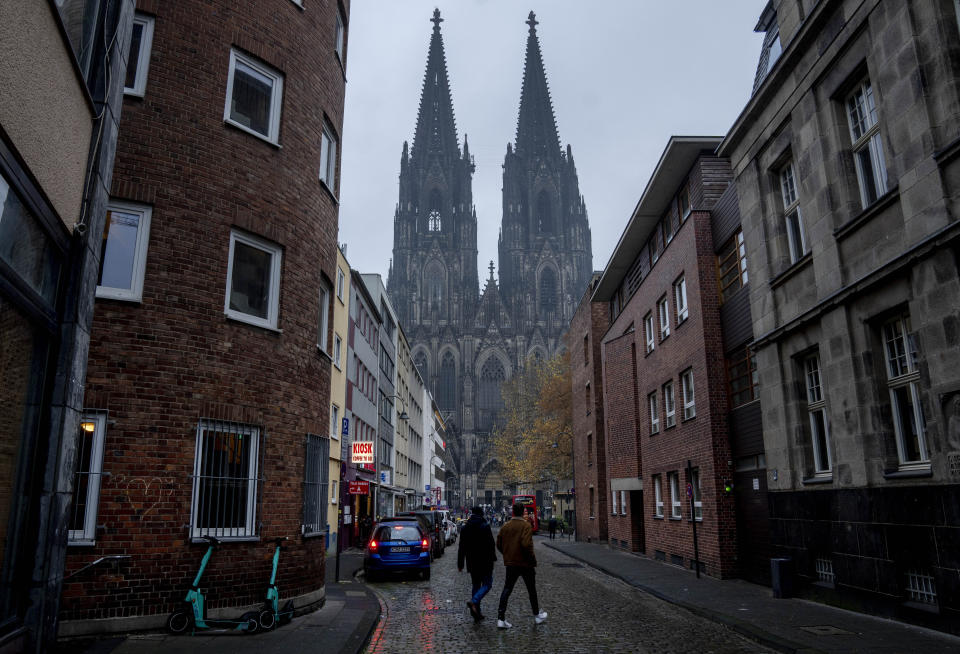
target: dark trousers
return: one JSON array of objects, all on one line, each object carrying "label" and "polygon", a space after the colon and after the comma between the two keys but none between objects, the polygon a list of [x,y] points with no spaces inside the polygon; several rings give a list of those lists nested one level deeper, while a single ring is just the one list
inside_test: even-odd
[{"label": "dark trousers", "polygon": [[476,605],[478,610],[480,609],[480,603],[484,596],[488,593],[492,586],[493,578],[493,571],[491,569],[477,572],[471,571],[472,591],[471,601]]},{"label": "dark trousers", "polygon": [[511,566],[506,566],[506,577],[503,590],[500,597],[498,611],[498,619],[504,620],[508,601],[518,578],[522,577],[528,592],[532,611],[534,615],[539,614],[539,606],[535,582],[535,568],[531,567]]}]

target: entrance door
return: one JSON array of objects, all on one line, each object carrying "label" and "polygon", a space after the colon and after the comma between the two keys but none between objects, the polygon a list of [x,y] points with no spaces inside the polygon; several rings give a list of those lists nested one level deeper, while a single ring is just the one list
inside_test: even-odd
[{"label": "entrance door", "polygon": [[642,490],[633,490],[629,492],[629,501],[631,525],[631,550],[644,553],[646,552],[645,545],[643,495]]},{"label": "entrance door", "polygon": [[764,467],[734,473],[734,488],[737,522],[737,543],[740,572],[743,577],[756,583],[770,585],[770,530],[768,518],[768,509],[766,471]]}]

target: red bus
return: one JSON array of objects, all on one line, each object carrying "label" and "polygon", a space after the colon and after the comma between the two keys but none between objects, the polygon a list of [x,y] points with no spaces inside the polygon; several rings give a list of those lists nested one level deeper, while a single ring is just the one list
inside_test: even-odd
[{"label": "red bus", "polygon": [[532,522],[533,532],[537,533],[539,529],[539,518],[536,503],[535,495],[516,495],[512,497],[512,504],[519,504],[524,506],[524,518],[528,515],[532,517]]}]

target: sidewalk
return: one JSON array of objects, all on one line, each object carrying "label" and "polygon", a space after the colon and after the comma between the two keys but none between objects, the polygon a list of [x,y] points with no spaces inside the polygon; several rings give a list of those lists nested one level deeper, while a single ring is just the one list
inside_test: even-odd
[{"label": "sidewalk", "polygon": [[355,580],[354,573],[362,567],[363,554],[362,550],[349,550],[341,554],[340,583],[334,583],[335,560],[332,556],[327,559],[325,603],[321,609],[296,618],[289,624],[269,632],[248,636],[238,633],[202,631],[193,636],[174,636],[164,633],[148,633],[92,640],[59,641],[56,651],[89,654],[187,654],[202,651],[206,654],[261,654],[265,652],[282,652],[286,654],[321,651],[333,654],[357,654],[365,646],[380,618],[380,606],[377,598],[364,584]]},{"label": "sidewalk", "polygon": [[648,558],[611,549],[604,545],[538,537],[538,543],[552,548],[659,598],[724,625],[748,638],[781,652],[804,654],[869,652],[873,654],[915,652],[926,654],[955,654],[960,651],[960,638],[907,624],[836,608],[824,604],[798,599],[774,599],[770,588],[740,580],[719,580],[704,576],[697,580],[694,572]]}]

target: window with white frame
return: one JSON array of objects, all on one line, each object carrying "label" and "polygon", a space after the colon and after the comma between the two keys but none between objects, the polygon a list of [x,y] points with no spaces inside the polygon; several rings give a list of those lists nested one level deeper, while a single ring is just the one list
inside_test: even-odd
[{"label": "window with white frame", "polygon": [[100,251],[100,267],[96,297],[139,302],[142,296],[152,211],[150,206],[116,201],[108,205]]},{"label": "window with white frame", "polygon": [[646,345],[646,352],[649,353],[655,349],[655,342],[654,321],[652,313],[648,313],[644,318],[644,329]]},{"label": "window with white frame", "polygon": [[[318,317],[317,348],[324,352],[329,352],[328,347],[328,339],[331,293],[329,285],[324,277],[320,282],[319,293]],[[359,379],[359,366],[358,369],[358,385],[362,386]]]},{"label": "window with white frame", "polygon": [[826,415],[825,395],[823,391],[819,358],[819,354],[813,354],[804,358],[804,367],[805,383],[807,391],[807,406],[809,417],[815,476],[830,476],[832,468],[832,456],[830,451],[829,430]]},{"label": "window with white frame", "polygon": [[143,96],[145,92],[151,52],[154,23],[154,17],[136,11],[131,30],[131,39],[124,85],[124,93],[128,95]]},{"label": "window with white frame", "polygon": [[232,231],[230,237],[225,312],[229,317],[263,327],[277,329],[278,325],[280,281],[282,251],[279,246],[254,236]]},{"label": "window with white frame", "polygon": [[336,13],[335,36],[335,51],[342,64],[345,62],[344,55],[344,49],[345,33],[343,17],[339,8]]},{"label": "window with white frame", "polygon": [[696,521],[703,521],[702,506],[701,480],[699,468],[693,468],[691,474],[691,486],[693,495],[694,517]]},{"label": "window with white frame", "polygon": [[331,192],[335,192],[337,147],[338,142],[331,126],[325,120],[322,127],[319,178],[327,187]]},{"label": "window with white frame", "polygon": [[648,395],[648,406],[650,422],[650,434],[652,435],[660,432],[660,424],[658,400],[656,390]]},{"label": "window with white frame", "polygon": [[224,116],[225,121],[243,130],[274,143],[278,143],[283,86],[283,76],[280,72],[248,55],[232,49],[230,55]]},{"label": "window with white frame", "polygon": [[654,489],[655,505],[655,517],[662,518],[664,517],[664,507],[662,491],[662,478],[660,474],[652,476],[652,480]]},{"label": "window with white frame", "polygon": [[611,512],[612,515],[616,515],[618,512],[617,504],[618,498],[618,491],[615,490],[611,490],[612,509]]},{"label": "window with white frame", "polygon": [[337,279],[336,288],[337,298],[342,301],[344,300],[343,294],[344,292],[345,278],[345,274],[343,270],[338,267],[337,274]]},{"label": "window with white frame", "polygon": [[339,406],[336,404],[331,404],[331,424],[330,428],[331,438],[338,439],[339,435],[340,425]]},{"label": "window with white frame", "polygon": [[675,426],[676,422],[676,416],[675,395],[673,383],[672,381],[668,381],[663,386],[662,392],[663,392],[665,415],[665,427],[669,428]]},{"label": "window with white frame", "polygon": [[78,437],[76,471],[74,475],[74,488],[71,503],[70,521],[68,533],[68,545],[93,545],[96,539],[96,523],[98,508],[106,423],[106,415],[102,413],[86,413],[81,418]]},{"label": "window with white frame", "polygon": [[338,502],[339,493],[338,480],[336,479],[331,479],[329,483],[329,488],[330,504],[337,504]]},{"label": "window with white frame", "polygon": [[791,263],[795,263],[805,255],[807,250],[799,204],[794,167],[792,160],[782,168],[780,174],[780,179],[784,213],[785,227],[788,239],[788,246]]},{"label": "window with white frame", "polygon": [[675,472],[670,472],[668,475],[668,479],[671,503],[671,518],[678,519],[682,517],[681,497],[679,487],[679,475]]},{"label": "window with white frame", "polygon": [[818,581],[830,584],[835,584],[835,577],[832,559],[821,557],[815,559],[815,570]]},{"label": "window with white frame", "polygon": [[889,392],[897,447],[900,464],[905,467],[916,466],[928,467],[930,461],[925,435],[925,421],[920,402],[918,355],[915,336],[911,331],[910,316],[905,314],[883,324],[882,335],[884,343]]},{"label": "window with white frame", "polygon": [[681,276],[674,284],[675,297],[677,316],[677,323],[679,324],[686,320],[688,316],[687,296],[685,280],[685,276]]},{"label": "window with white frame", "polygon": [[334,333],[334,340],[333,359],[334,363],[338,369],[341,367],[341,362],[342,340],[339,334]]},{"label": "window with white frame", "polygon": [[662,342],[670,333],[669,299],[664,295],[658,302],[659,328],[659,337]]},{"label": "window with white frame", "polygon": [[875,97],[870,80],[868,79],[858,85],[853,93],[846,99],[846,106],[856,170],[863,209],[869,206],[887,191],[887,176]]},{"label": "window with white frame", "polygon": [[260,429],[256,426],[219,420],[203,419],[198,424],[196,442],[191,513],[191,534],[193,538],[209,535],[219,538],[241,538],[257,536],[257,509],[259,485]]},{"label": "window with white frame", "polygon": [[692,369],[688,369],[681,374],[683,401],[683,419],[687,420],[695,417],[696,413],[695,405],[694,382]]},{"label": "window with white frame", "polygon": [[327,508],[329,487],[329,456],[330,440],[319,435],[307,434],[304,484],[303,535],[310,536],[324,534],[328,531]]},{"label": "window with white frame", "polygon": [[626,494],[626,490],[620,490],[620,515],[626,515],[627,513]]}]

